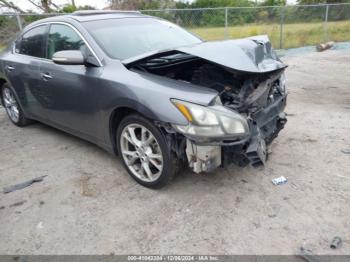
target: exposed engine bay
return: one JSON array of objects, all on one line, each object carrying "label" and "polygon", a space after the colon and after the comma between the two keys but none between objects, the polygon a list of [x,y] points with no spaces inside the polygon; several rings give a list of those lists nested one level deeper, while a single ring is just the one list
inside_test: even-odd
[{"label": "exposed engine bay", "polygon": [[204,59],[181,53],[173,54],[147,60],[136,65],[134,65],[134,69],[138,69],[150,73],[185,82],[213,89],[217,91],[223,105],[242,113],[247,113],[256,111],[259,107],[263,107],[266,104],[271,103],[275,96],[284,93],[283,86],[280,85],[280,78],[284,70],[282,69],[272,73],[264,73],[260,74],[252,73],[246,73],[227,68],[204,60]]},{"label": "exposed engine bay", "polygon": [[[248,72],[229,67],[194,55],[175,50],[141,59],[131,65],[129,69],[156,75],[198,86],[212,89],[217,91],[217,96],[211,101],[209,105],[219,104],[230,110],[237,112],[247,120],[249,127],[249,135],[243,138],[219,138],[206,140],[187,137],[182,150],[186,155],[190,167],[197,173],[212,170],[219,166],[223,166],[232,163],[242,166],[250,164],[256,166],[264,164],[267,158],[267,147],[278,134],[287,121],[284,111],[286,103],[286,96],[284,71],[286,66],[272,70],[267,70],[260,72]],[[269,61],[270,65],[274,61],[281,63],[277,57]],[[264,56],[259,60],[264,61]],[[262,47],[259,43],[258,48]]]}]

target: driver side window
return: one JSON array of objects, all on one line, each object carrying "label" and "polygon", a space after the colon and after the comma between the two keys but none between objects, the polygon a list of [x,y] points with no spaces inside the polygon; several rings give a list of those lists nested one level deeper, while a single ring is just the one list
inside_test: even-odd
[{"label": "driver side window", "polygon": [[80,37],[73,29],[68,26],[59,24],[52,24],[50,27],[48,38],[47,51],[47,57],[48,59],[52,59],[52,57],[55,52],[67,50],[78,50],[82,51],[83,55],[85,52],[85,43]]},{"label": "driver side window", "polygon": [[46,27],[45,25],[41,25],[31,29],[25,33],[24,33],[22,37],[15,42],[15,53],[17,53],[29,56],[41,58],[44,58],[44,42]]}]

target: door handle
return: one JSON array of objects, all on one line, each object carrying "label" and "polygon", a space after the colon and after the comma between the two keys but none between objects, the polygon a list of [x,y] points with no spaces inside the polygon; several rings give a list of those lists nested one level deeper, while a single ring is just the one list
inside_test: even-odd
[{"label": "door handle", "polygon": [[52,80],[52,76],[49,74],[48,73],[44,73],[43,75],[42,73],[42,78],[46,81],[50,80],[51,78]]},{"label": "door handle", "polygon": [[9,72],[13,71],[15,68],[15,67],[8,65],[7,64],[6,68]]}]

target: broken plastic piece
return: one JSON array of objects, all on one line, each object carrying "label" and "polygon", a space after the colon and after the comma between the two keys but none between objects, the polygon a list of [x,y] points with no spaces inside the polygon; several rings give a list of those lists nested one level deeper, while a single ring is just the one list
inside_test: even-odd
[{"label": "broken plastic piece", "polygon": [[10,205],[9,207],[17,207],[22,205],[28,201],[25,200],[21,200],[23,201],[20,201]]},{"label": "broken plastic piece", "polygon": [[219,146],[200,146],[195,144],[187,138],[187,145],[186,150],[187,158],[189,162],[189,165],[195,173],[208,172],[209,172],[221,165],[221,151]]},{"label": "broken plastic piece", "polygon": [[280,177],[272,179],[272,183],[275,185],[279,185],[284,184],[288,181],[287,180],[284,176],[280,176]]},{"label": "broken plastic piece", "polygon": [[342,149],[341,152],[345,154],[350,154],[350,148],[346,148],[348,149]]},{"label": "broken plastic piece", "polygon": [[332,241],[330,246],[332,249],[336,249],[341,245],[342,241],[342,239],[340,237],[336,236]]},{"label": "broken plastic piece", "polygon": [[319,259],[313,254],[311,250],[306,249],[303,247],[301,247],[300,250],[299,256],[303,259],[308,262],[319,262]]},{"label": "broken plastic piece", "polygon": [[334,46],[334,42],[333,41],[329,41],[331,42],[321,43],[316,46],[317,51],[320,52],[324,51],[333,47]]},{"label": "broken plastic piece", "polygon": [[14,185],[4,188],[3,191],[4,194],[8,193],[25,188],[33,184],[34,183],[43,181],[43,180],[46,176],[47,175],[39,177],[38,177],[25,182],[24,182]]}]

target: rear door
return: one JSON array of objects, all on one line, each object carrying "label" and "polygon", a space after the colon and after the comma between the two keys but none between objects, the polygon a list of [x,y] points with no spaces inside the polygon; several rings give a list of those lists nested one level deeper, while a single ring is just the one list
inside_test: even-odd
[{"label": "rear door", "polygon": [[47,119],[47,111],[49,99],[47,98],[47,94],[41,85],[40,66],[41,62],[45,59],[45,37],[47,29],[47,25],[40,25],[26,31],[16,42],[13,51],[8,53],[8,55],[3,58],[5,73],[10,82],[11,86],[15,89],[17,95],[20,100],[20,103],[25,112],[29,116],[33,116],[40,119]]},{"label": "rear door", "polygon": [[86,44],[76,29],[66,24],[56,23],[51,23],[48,33],[46,53],[48,61],[42,63],[40,69],[40,73],[42,77],[42,87],[50,92],[50,101],[49,116],[51,121],[59,127],[79,133],[89,139],[95,140],[99,128],[100,114],[98,107],[98,84],[97,80],[102,68],[98,67],[81,65],[59,65],[52,62],[52,57],[55,52],[67,50],[80,50],[86,57],[90,55]]}]

